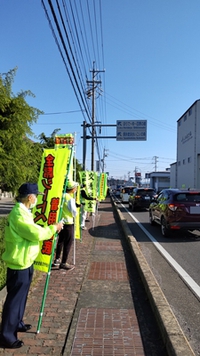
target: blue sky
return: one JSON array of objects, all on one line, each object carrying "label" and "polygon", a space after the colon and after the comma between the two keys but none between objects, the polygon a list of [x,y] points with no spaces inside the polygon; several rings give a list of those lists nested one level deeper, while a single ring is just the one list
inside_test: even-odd
[{"label": "blue sky", "polygon": [[[116,124],[116,120],[147,120],[147,140],[138,142],[132,141],[119,142],[114,139],[99,139],[100,158],[104,156],[102,151],[106,150],[105,169],[112,176],[118,178],[127,178],[128,173],[133,176],[135,169],[141,172],[143,178],[146,172],[155,171],[155,156],[158,170],[163,170],[176,160],[176,145],[177,121],[193,102],[200,98],[199,92],[200,74],[199,66],[200,60],[199,34],[200,30],[200,0],[181,0],[142,0],[92,0],[97,10],[100,3],[102,12],[96,11],[97,22],[101,14],[102,25],[102,37],[99,43],[101,59],[98,63],[97,69],[106,71],[101,73],[102,89],[102,95],[95,100],[103,105],[98,110],[97,120],[105,124]],[[0,19],[0,41],[1,45],[0,68],[0,73],[4,73],[18,66],[13,88],[14,95],[21,90],[30,90],[35,94],[35,98],[26,98],[29,104],[43,111],[47,115],[41,115],[32,129],[36,136],[43,132],[49,137],[54,129],[60,128],[59,133],[76,133],[76,157],[82,163],[82,124],[84,119],[67,72],[47,20],[44,9],[39,0],[30,1],[1,0]],[[103,127],[101,136],[115,136],[117,131],[115,127]],[[87,140],[87,153],[86,168],[91,170],[91,140]],[[94,58],[91,51],[91,58],[86,68],[88,79],[92,79],[91,74]],[[92,40],[88,36],[88,45],[92,48]],[[82,0],[83,6],[87,6],[88,0]],[[89,36],[89,23],[86,32]]]}]

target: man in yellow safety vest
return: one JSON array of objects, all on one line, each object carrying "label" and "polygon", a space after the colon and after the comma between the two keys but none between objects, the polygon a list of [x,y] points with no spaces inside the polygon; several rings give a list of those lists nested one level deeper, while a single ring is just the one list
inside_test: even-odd
[{"label": "man in yellow safety vest", "polygon": [[[64,222],[64,228],[60,231],[57,244],[56,251],[55,259],[52,265],[54,267],[59,267],[60,269],[71,270],[76,267],[72,264],[67,263],[67,259],[74,239],[74,218],[76,217],[77,211],[76,209],[77,205],[75,200],[74,195],[77,189],[78,183],[72,181],[68,181],[66,191],[64,198],[64,202],[62,214],[62,219]],[[60,257],[62,252],[62,258]]]}]

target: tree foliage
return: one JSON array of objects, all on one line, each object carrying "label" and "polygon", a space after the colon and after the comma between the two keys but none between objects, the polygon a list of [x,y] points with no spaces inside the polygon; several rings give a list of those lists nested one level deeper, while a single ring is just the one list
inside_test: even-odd
[{"label": "tree foliage", "polygon": [[0,187],[4,190],[10,190],[14,192],[16,188],[20,186],[25,181],[37,181],[38,177],[38,165],[41,160],[42,148],[42,144],[36,144],[26,137],[34,136],[30,126],[36,122],[41,111],[29,105],[25,100],[27,96],[35,96],[29,91],[22,91],[15,96],[12,91],[12,86],[17,69],[17,67],[7,73],[0,75]]},{"label": "tree foliage", "polygon": [[[27,182],[38,182],[42,154],[43,148],[54,148],[55,135],[61,129],[55,129],[49,138],[43,132],[38,137],[40,142],[33,142],[29,137],[33,137],[34,135],[30,126],[37,121],[39,115],[43,112],[31,106],[26,101],[26,97],[29,96],[35,97],[31,91],[22,91],[15,96],[12,91],[12,86],[17,69],[15,68],[4,74],[0,74],[0,188],[3,190],[15,192],[22,183]],[[82,167],[78,161],[74,159],[74,165],[76,168],[76,177],[79,179],[78,171],[82,170]]]},{"label": "tree foliage", "polygon": [[54,148],[55,140],[55,136],[60,129],[55,129],[52,133],[50,137],[46,136],[45,133],[41,133],[38,137],[40,141],[41,145],[42,143],[43,148]]}]

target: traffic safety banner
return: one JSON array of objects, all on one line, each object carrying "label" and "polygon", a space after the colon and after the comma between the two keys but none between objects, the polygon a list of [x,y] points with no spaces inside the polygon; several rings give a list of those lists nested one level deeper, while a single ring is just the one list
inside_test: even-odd
[{"label": "traffic safety banner", "polygon": [[[81,184],[85,184],[86,186],[86,193],[89,197],[96,198],[97,196],[97,190],[98,176],[96,172],[92,171],[82,171],[80,172],[79,172]],[[96,209],[96,201],[94,200],[85,200],[84,210],[88,212],[95,213]]]},{"label": "traffic safety banner", "polygon": [[107,174],[105,173],[101,173],[99,177],[98,195],[98,199],[99,201],[104,200],[105,200],[107,193]]},{"label": "traffic safety banner", "polygon": [[[44,193],[44,195],[38,195],[38,201],[36,206],[33,210],[34,222],[42,226],[50,225],[58,221],[60,217],[60,210],[63,191],[64,182],[66,177],[66,169],[69,162],[69,158],[72,150],[67,147],[63,149],[45,149],[43,153],[40,171],[38,186],[40,192]],[[50,264],[53,242],[53,235],[50,240],[42,241],[41,244],[40,252],[34,263],[34,268],[43,272],[48,272],[49,262]]]}]

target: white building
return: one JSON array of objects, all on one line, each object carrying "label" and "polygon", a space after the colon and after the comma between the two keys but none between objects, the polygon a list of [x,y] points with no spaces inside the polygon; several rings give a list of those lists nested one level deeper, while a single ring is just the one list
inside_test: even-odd
[{"label": "white building", "polygon": [[152,172],[148,174],[150,179],[150,187],[155,189],[158,192],[162,190],[162,189],[169,188],[170,186],[170,170],[168,169],[165,171],[158,171]]},{"label": "white building", "polygon": [[176,188],[193,188],[200,189],[200,100],[198,100],[193,103],[185,113],[178,119],[177,124],[177,158],[176,162],[171,165],[170,170],[170,186]]}]

